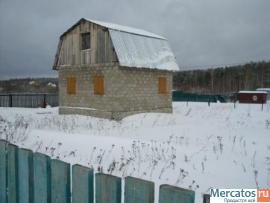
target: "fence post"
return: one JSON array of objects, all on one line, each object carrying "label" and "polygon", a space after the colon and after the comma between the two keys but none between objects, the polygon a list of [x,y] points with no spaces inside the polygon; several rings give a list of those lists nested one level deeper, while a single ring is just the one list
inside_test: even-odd
[{"label": "fence post", "polygon": [[154,203],[154,183],[136,178],[130,177],[126,177],[125,180],[125,196],[124,194],[125,203]]},{"label": "fence post", "polygon": [[7,164],[7,169],[8,167],[7,174],[7,203],[16,203],[17,197],[17,158],[17,152],[18,148],[16,145],[10,144],[8,145]]},{"label": "fence post", "polygon": [[12,99],[12,94],[9,94],[9,107],[12,107],[13,106]]},{"label": "fence post", "polygon": [[46,94],[43,94],[43,103],[42,107],[45,108],[46,108],[47,103],[46,100]]},{"label": "fence post", "polygon": [[0,202],[6,203],[7,195],[7,181],[6,183],[7,175],[7,157],[6,148],[8,143],[4,140],[0,140]]},{"label": "fence post", "polygon": [[190,190],[180,188],[168,185],[162,185],[160,186],[159,197],[159,203],[168,203],[168,202],[172,203],[176,203],[180,202],[185,203],[194,203],[195,201],[195,192]]},{"label": "fence post", "polygon": [[95,175],[96,181],[96,203],[121,203],[121,178],[109,175],[99,173]]},{"label": "fence post", "polygon": [[93,193],[94,185],[93,169],[90,169],[86,167],[78,165],[73,165],[72,168],[72,203],[93,203],[94,198],[93,197]]},{"label": "fence post", "polygon": [[203,197],[203,203],[210,203],[210,195],[208,194],[204,194]]},{"label": "fence post", "polygon": [[52,160],[51,163],[51,202],[71,203],[70,181],[70,164],[64,162],[59,160]]},{"label": "fence post", "polygon": [[33,193],[31,198],[33,198],[33,202],[36,203],[47,203],[51,201],[50,196],[51,198],[50,191],[50,158],[46,155],[39,153],[34,153],[33,158]]},{"label": "fence post", "polygon": [[18,157],[17,168],[18,172],[17,187],[17,202],[20,203],[25,203],[32,202],[30,197],[32,193],[32,178],[30,177],[32,174],[32,162],[33,154],[31,150],[23,149],[18,148]]}]

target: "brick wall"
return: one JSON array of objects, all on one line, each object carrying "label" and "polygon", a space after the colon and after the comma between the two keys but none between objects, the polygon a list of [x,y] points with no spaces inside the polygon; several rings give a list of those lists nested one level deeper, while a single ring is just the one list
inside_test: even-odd
[{"label": "brick wall", "polygon": [[[102,65],[81,66],[61,68],[59,70],[59,112],[62,114],[81,114],[114,119],[121,119],[126,116],[137,113],[146,112],[172,112],[172,105],[171,92],[172,86],[172,73],[165,71],[160,71],[147,69],[129,68],[120,67],[114,64],[104,64]],[[105,92],[103,96],[93,94],[93,76],[97,74],[102,74],[104,77],[104,87]],[[76,94],[72,95],[67,95],[67,77],[76,77]],[[158,94],[158,77],[167,77],[167,94]]]}]

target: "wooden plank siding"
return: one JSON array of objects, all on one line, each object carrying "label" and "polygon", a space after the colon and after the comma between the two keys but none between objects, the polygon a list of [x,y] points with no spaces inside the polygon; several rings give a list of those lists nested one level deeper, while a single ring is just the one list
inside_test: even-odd
[{"label": "wooden plank siding", "polygon": [[105,35],[104,31],[99,29],[97,33],[97,63],[104,63],[105,61]]},{"label": "wooden plank siding", "polygon": [[[71,30],[61,37],[56,57],[54,67],[65,66],[79,65],[96,64],[110,63],[117,62],[117,57],[115,52],[113,46],[108,29],[90,22],[86,22],[82,21],[79,25],[76,26]],[[90,42],[91,46],[90,49],[81,50],[81,42],[82,44],[81,35],[82,33],[86,33],[90,31]]]}]

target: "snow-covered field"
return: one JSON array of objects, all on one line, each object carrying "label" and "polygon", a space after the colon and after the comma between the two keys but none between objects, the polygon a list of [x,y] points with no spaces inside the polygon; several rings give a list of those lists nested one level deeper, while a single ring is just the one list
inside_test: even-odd
[{"label": "snow-covered field", "polygon": [[53,158],[60,159],[73,164],[78,163],[93,168],[97,171],[122,177],[131,176],[153,181],[155,182],[157,195],[159,185],[164,183],[191,189],[196,191],[196,202],[201,202],[201,195],[208,192],[210,187],[221,188],[270,188],[270,104],[265,105],[262,112],[261,105],[237,104],[235,109],[232,103],[223,104],[217,103],[208,107],[206,103],[173,103],[173,114],[150,113],[131,116],[119,122],[83,116],[73,115],[66,116],[58,115],[58,108],[37,109],[15,108],[0,108],[0,138],[4,139],[8,138],[12,143],[46,154]]}]

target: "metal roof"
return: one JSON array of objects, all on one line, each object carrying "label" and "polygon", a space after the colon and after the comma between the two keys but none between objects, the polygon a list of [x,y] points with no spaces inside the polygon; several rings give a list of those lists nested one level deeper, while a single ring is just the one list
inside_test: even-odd
[{"label": "metal roof", "polygon": [[178,71],[179,69],[174,55],[167,41],[164,37],[151,33],[147,31],[135,28],[104,22],[93,20],[85,20],[102,26],[108,28],[111,38],[114,47],[120,64],[121,66],[143,68],[159,69],[163,70]]},{"label": "metal roof", "polygon": [[179,69],[174,56],[166,40],[157,39],[157,38],[146,37],[109,29],[110,34],[120,65],[129,67],[146,68],[166,70],[177,71]]},{"label": "metal roof", "polygon": [[120,25],[112,23],[105,22],[94,20],[88,19],[84,19],[86,20],[93,23],[97,24],[112,30],[116,30],[129,33],[131,34],[135,34],[145,36],[161,39],[165,40],[167,39],[161,36],[144,30],[131,27]]}]

